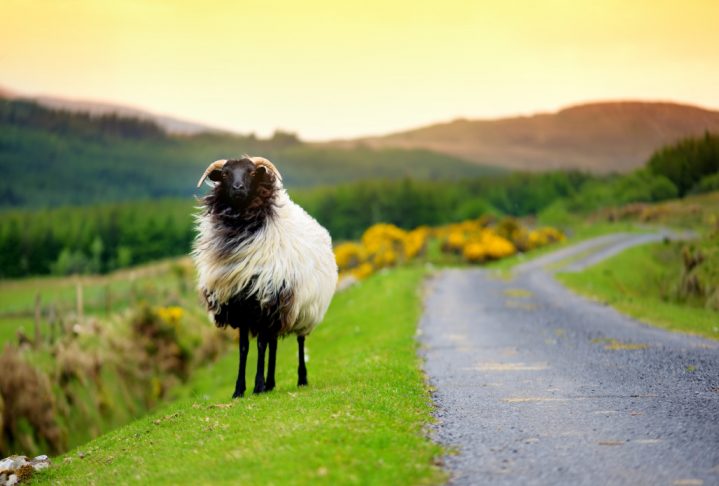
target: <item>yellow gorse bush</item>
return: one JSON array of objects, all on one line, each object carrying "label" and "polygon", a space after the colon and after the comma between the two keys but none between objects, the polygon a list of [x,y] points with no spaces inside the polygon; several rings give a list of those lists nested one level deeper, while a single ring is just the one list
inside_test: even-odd
[{"label": "yellow gorse bush", "polygon": [[470,263],[477,263],[504,258],[519,252],[525,252],[555,242],[562,241],[565,237],[559,230],[549,227],[531,230],[525,227],[517,220],[513,218],[505,218],[495,223],[490,217],[479,219],[445,226],[434,232],[442,241],[442,250],[446,253],[461,254],[464,260]]},{"label": "yellow gorse bush", "polygon": [[562,232],[555,228],[551,227],[546,227],[535,230],[540,233],[547,239],[547,243],[561,242],[566,240],[566,236]]},{"label": "yellow gorse bush", "polygon": [[517,250],[514,244],[510,241],[500,236],[499,236],[488,230],[483,234],[483,244],[485,245],[487,254],[490,259],[500,259],[515,254]]},{"label": "yellow gorse bush", "polygon": [[407,235],[406,231],[401,229],[394,225],[388,224],[375,224],[367,229],[363,235],[361,241],[368,254],[368,259],[376,269],[392,266],[398,263],[403,256],[404,241]]},{"label": "yellow gorse bush", "polygon": [[487,255],[485,246],[478,242],[471,242],[464,246],[462,254],[465,260],[471,263],[480,263],[485,261]]},{"label": "yellow gorse bush", "polygon": [[359,266],[351,271],[351,274],[358,279],[363,279],[371,275],[374,271],[374,267],[369,263],[364,263]]},{"label": "yellow gorse bush", "polygon": [[359,279],[365,278],[378,269],[389,267],[411,260],[422,254],[426,246],[431,229],[427,227],[420,227],[409,232],[391,224],[375,224],[367,229],[363,234],[360,242],[348,242],[340,244],[335,247],[335,256],[340,273],[346,275],[352,275]]},{"label": "yellow gorse bush", "polygon": [[369,253],[375,254],[385,250],[389,247],[396,250],[400,249],[407,234],[407,232],[396,226],[391,224],[375,224],[367,229],[364,233],[361,239],[362,243]]},{"label": "yellow gorse bush", "polygon": [[445,241],[442,246],[443,250],[447,252],[453,252],[460,253],[463,249],[467,242],[467,238],[463,232],[459,229],[455,229],[448,233],[448,235]]},{"label": "yellow gorse bush", "polygon": [[336,245],[334,251],[341,278],[351,276],[360,280],[383,268],[409,262],[424,254],[431,238],[437,240],[443,252],[459,255],[468,262],[477,263],[504,258],[521,251],[528,251],[564,239],[564,235],[555,228],[540,228],[531,230],[524,227],[515,218],[506,218],[498,222],[491,217],[483,217],[476,220],[470,220],[433,228],[424,225],[408,232],[392,224],[375,224],[365,231],[359,242],[347,242]]},{"label": "yellow gorse bush", "polygon": [[410,260],[419,256],[424,252],[430,233],[430,228],[425,226],[421,226],[407,233],[404,239],[403,245],[404,258]]},{"label": "yellow gorse bush", "polygon": [[514,254],[517,250],[514,244],[510,241],[498,235],[492,229],[484,229],[468,238],[466,243],[462,249],[462,254],[465,260],[472,263],[478,263],[487,260],[491,260],[500,259]]},{"label": "yellow gorse bush", "polygon": [[351,242],[347,242],[335,246],[334,251],[336,262],[340,269],[352,269],[362,264],[366,259],[366,249],[359,243]]}]

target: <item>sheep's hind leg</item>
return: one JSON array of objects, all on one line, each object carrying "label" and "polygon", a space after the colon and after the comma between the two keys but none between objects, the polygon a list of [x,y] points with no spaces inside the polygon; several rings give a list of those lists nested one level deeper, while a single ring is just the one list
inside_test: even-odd
[{"label": "sheep's hind leg", "polygon": [[249,342],[248,329],[245,327],[240,327],[239,332],[239,353],[240,357],[238,375],[236,382],[235,390],[232,399],[242,397],[246,388],[245,374],[246,368],[246,363],[249,350]]},{"label": "sheep's hind leg", "polygon": [[261,332],[257,337],[257,345],[258,353],[257,368],[253,393],[257,394],[265,391],[264,371],[265,359],[265,353],[268,342],[267,334]]},{"label": "sheep's hind leg", "polygon": [[268,362],[267,377],[265,381],[264,391],[272,391],[275,387],[275,372],[276,356],[277,344],[278,340],[277,336],[270,337],[268,342],[269,350]]},{"label": "sheep's hind leg", "polygon": [[304,344],[305,340],[305,336],[297,336],[298,348],[298,386],[306,386],[308,385],[306,364],[305,363]]}]

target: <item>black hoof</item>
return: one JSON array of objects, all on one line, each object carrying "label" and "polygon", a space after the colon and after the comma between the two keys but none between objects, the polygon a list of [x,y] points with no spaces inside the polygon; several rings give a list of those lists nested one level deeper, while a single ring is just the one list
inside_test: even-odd
[{"label": "black hoof", "polygon": [[299,378],[298,381],[297,386],[300,387],[304,386],[308,386],[308,382],[306,378]]},{"label": "black hoof", "polygon": [[266,383],[264,388],[264,392],[268,392],[273,390],[275,387],[275,383]]},{"label": "black hoof", "polygon": [[253,391],[254,394],[259,394],[264,392],[265,390],[265,386],[259,387],[256,386]]},{"label": "black hoof", "polygon": [[233,394],[232,399],[242,398],[244,394],[244,392],[236,391]]}]

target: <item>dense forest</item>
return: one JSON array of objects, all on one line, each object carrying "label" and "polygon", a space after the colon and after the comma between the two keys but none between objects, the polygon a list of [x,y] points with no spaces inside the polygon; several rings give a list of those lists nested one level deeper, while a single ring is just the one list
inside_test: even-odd
[{"label": "dense forest", "polygon": [[404,178],[449,180],[498,173],[498,169],[469,163],[452,157],[423,150],[323,148],[303,143],[291,134],[280,132],[268,139],[230,134],[208,133],[191,136],[170,136],[152,122],[110,115],[98,116],[49,110],[29,101],[12,101],[0,99],[0,169],[4,175],[0,182],[0,208],[23,207],[41,208],[62,205],[87,205],[96,203],[191,196],[195,190],[194,184],[208,163],[216,159],[245,153],[265,155],[277,163],[288,187],[307,187],[373,179],[399,179]]},{"label": "dense forest", "polygon": [[179,254],[187,251],[193,236],[191,213],[193,201],[171,200],[160,200],[31,211],[22,210],[0,213],[0,278],[51,273],[61,275],[76,273],[98,273]]}]

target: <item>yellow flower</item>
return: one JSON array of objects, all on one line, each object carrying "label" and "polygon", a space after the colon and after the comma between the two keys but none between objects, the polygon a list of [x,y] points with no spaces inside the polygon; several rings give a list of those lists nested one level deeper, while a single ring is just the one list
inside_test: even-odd
[{"label": "yellow flower", "polygon": [[366,230],[362,237],[362,244],[367,254],[367,260],[372,262],[375,268],[380,268],[398,263],[400,258],[404,256],[404,243],[408,233],[394,225],[388,224],[375,224]]},{"label": "yellow flower", "polygon": [[532,233],[533,233],[524,228],[520,227],[515,229],[511,236],[511,241],[519,251],[527,251],[532,249],[537,246],[534,241],[532,237]]},{"label": "yellow flower", "polygon": [[184,310],[180,307],[174,306],[167,307],[160,307],[156,309],[156,313],[158,317],[167,323],[173,325],[177,325],[184,314]]},{"label": "yellow flower", "polygon": [[557,229],[552,227],[546,227],[538,229],[538,230],[548,243],[563,241],[566,239],[565,235]]},{"label": "yellow flower", "polygon": [[393,246],[396,244],[400,246],[407,232],[391,224],[378,223],[368,228],[362,236],[362,244],[371,252],[377,248],[388,245]]},{"label": "yellow flower", "polygon": [[516,247],[508,240],[498,235],[491,230],[486,230],[482,232],[481,240],[484,246],[488,258],[493,259],[499,259],[513,255],[516,251]]},{"label": "yellow flower", "polygon": [[357,267],[366,260],[366,251],[361,244],[353,242],[348,242],[337,245],[334,249],[335,259],[340,270],[345,270]]},{"label": "yellow flower", "polygon": [[478,263],[484,261],[486,257],[486,253],[485,248],[480,242],[471,242],[466,245],[463,250],[463,256],[466,261],[473,263]]},{"label": "yellow flower", "polygon": [[351,271],[352,275],[354,275],[357,279],[361,280],[371,275],[374,271],[373,266],[369,263],[363,263]]},{"label": "yellow flower", "polygon": [[424,251],[429,235],[429,228],[425,227],[420,227],[407,233],[403,243],[404,258],[408,261],[414,259]]},{"label": "yellow flower", "polygon": [[443,250],[451,252],[457,252],[461,251],[464,246],[466,242],[465,234],[458,230],[453,230],[455,231],[450,232],[443,246]]}]

